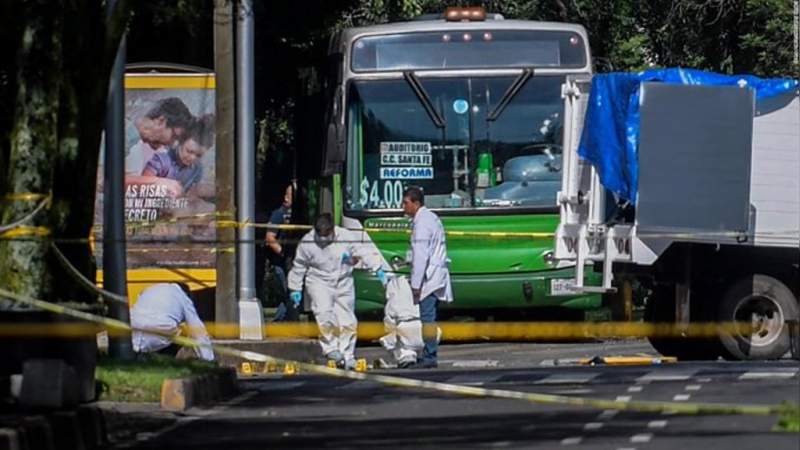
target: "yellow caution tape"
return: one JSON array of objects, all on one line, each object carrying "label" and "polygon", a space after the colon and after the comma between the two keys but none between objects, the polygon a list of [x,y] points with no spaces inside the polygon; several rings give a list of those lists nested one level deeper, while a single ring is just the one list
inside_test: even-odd
[{"label": "yellow caution tape", "polygon": [[660,357],[644,356],[607,356],[609,357],[593,358],[582,358],[577,362],[582,365],[604,364],[607,365],[641,365],[660,364],[677,363],[677,357],[665,356]]},{"label": "yellow caution tape", "polygon": [[[478,341],[517,341],[522,342],[548,340],[579,339],[665,337],[700,338],[713,338],[721,333],[746,335],[752,332],[752,324],[748,322],[734,323],[693,323],[686,325],[613,322],[601,323],[565,322],[493,322],[471,323],[438,322],[442,332],[442,340],[449,342]],[[97,326],[89,323],[58,324],[16,323],[12,324],[0,324],[0,336],[82,337],[93,335],[97,332]],[[266,338],[316,338],[319,334],[317,325],[312,322],[302,323],[271,323],[263,327],[262,334]],[[210,323],[204,325],[210,335],[218,339],[237,338],[240,333],[240,325],[232,323]],[[360,322],[357,335],[361,341],[374,341],[386,334],[383,322]],[[606,364],[642,364],[651,362],[649,356],[615,360],[607,358]],[[191,333],[190,327],[185,327],[187,331]]]},{"label": "yellow caution tape", "polygon": [[671,412],[685,414],[732,414],[755,415],[776,415],[784,408],[780,405],[759,405],[638,401],[624,402],[620,401],[515,391],[466,386],[387,375],[383,375],[329,368],[313,364],[285,360],[256,352],[239,350],[224,346],[212,344],[203,344],[191,338],[150,330],[133,329],[130,325],[120,321],[91,314],[13,293],[0,287],[0,296],[48,311],[104,325],[108,327],[129,332],[137,331],[169,337],[176,344],[193,348],[209,347],[219,354],[233,356],[251,362],[266,363],[270,361],[283,365],[291,364],[294,373],[300,370],[318,374],[356,380],[369,380],[388,386],[418,389],[484,398],[517,399],[539,404],[563,405],[644,412]]},{"label": "yellow caution tape", "polygon": [[0,239],[16,239],[24,237],[45,237],[51,235],[51,229],[47,227],[35,226],[19,226],[0,233]]},{"label": "yellow caution tape", "polygon": [[34,193],[7,193],[4,198],[9,201],[37,201],[50,198],[50,194]]}]

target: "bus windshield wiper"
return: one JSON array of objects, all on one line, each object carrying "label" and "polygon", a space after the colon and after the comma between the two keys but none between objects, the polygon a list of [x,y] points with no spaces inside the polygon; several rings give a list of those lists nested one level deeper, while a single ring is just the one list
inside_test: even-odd
[{"label": "bus windshield wiper", "polygon": [[404,78],[409,85],[416,96],[425,109],[431,120],[437,128],[445,128],[445,120],[433,105],[430,98],[414,72],[410,71],[407,71],[403,73]]},{"label": "bus windshield wiper", "polygon": [[513,81],[495,107],[486,117],[486,121],[495,121],[513,98],[533,75],[533,68],[524,68],[521,74]]}]

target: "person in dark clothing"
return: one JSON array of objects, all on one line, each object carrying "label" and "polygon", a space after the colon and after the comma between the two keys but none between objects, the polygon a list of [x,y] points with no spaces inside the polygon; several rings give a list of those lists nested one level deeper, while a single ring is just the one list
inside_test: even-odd
[{"label": "person in dark clothing", "polygon": [[[287,233],[279,229],[268,229],[266,233],[267,257],[274,275],[278,280],[282,290],[279,294],[280,302],[274,320],[279,321],[295,321],[299,319],[299,310],[289,298],[286,274],[287,260],[292,256],[282,241]],[[268,225],[281,225],[290,223],[293,194],[293,185],[289,184],[286,188],[281,206],[272,212],[268,221]]]}]

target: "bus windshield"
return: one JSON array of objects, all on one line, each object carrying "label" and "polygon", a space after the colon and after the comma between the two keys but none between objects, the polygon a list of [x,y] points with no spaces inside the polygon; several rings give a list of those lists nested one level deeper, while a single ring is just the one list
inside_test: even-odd
[{"label": "bus windshield", "polygon": [[512,76],[420,78],[420,82],[437,112],[444,120],[444,127],[437,127],[407,80],[359,80],[350,82],[347,98],[347,148],[345,203],[349,211],[388,210],[400,208],[403,189],[412,184],[424,189],[427,207],[438,209],[461,208],[555,207],[557,191],[561,183],[561,148],[563,105],[559,92],[565,76],[544,76],[534,75],[516,93],[496,120],[486,120],[516,78]]}]

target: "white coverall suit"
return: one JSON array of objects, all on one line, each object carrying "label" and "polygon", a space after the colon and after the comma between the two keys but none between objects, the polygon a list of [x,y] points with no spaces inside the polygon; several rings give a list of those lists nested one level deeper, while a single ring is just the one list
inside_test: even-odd
[{"label": "white coverall suit", "polygon": [[288,286],[290,291],[302,291],[305,278],[305,292],[310,299],[311,307],[318,325],[320,333],[319,341],[324,355],[340,354],[347,363],[354,362],[355,358],[354,354],[356,342],[357,320],[355,314],[355,294],[352,273],[354,266],[342,260],[345,253],[361,259],[357,266],[377,270],[381,268],[383,259],[372,244],[365,232],[348,230],[340,227],[334,227],[335,237],[333,241],[324,248],[317,244],[314,229],[306,234],[301,240],[296,252],[292,268],[288,277]]},{"label": "white coverall suit", "polygon": [[417,362],[417,354],[422,350],[424,344],[422,338],[422,327],[420,316],[419,306],[414,304],[412,291],[407,277],[393,277],[386,283],[386,300],[384,322],[385,328],[388,333],[380,339],[381,344],[387,351],[391,351],[398,364]]}]

